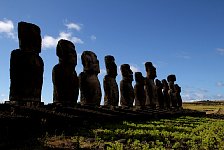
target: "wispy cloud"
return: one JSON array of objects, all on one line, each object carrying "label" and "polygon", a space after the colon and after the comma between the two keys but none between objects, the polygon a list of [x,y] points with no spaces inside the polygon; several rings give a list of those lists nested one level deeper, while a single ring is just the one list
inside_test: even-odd
[{"label": "wispy cloud", "polygon": [[82,44],[84,43],[80,38],[73,36],[71,32],[60,32],[58,37],[55,38],[51,36],[47,35],[46,34],[42,40],[42,43],[43,49],[51,48],[55,48],[57,44],[57,42],[61,39],[65,39],[71,41],[76,44]]},{"label": "wispy cloud", "polygon": [[100,69],[100,73],[99,76],[105,75],[106,73],[106,69]]},{"label": "wispy cloud", "polygon": [[0,34],[2,34],[9,38],[15,39],[16,36],[15,35],[14,26],[13,21],[6,19],[2,20],[0,20]]},{"label": "wispy cloud", "polygon": [[217,48],[216,50],[219,54],[224,55],[224,48]]},{"label": "wispy cloud", "polygon": [[208,93],[210,92],[206,89],[185,89],[184,91],[183,89],[182,95],[181,93],[182,98],[184,101],[199,100],[204,100],[209,98]]},{"label": "wispy cloud", "polygon": [[180,53],[175,56],[182,59],[191,59],[191,56],[185,52],[180,52]]},{"label": "wispy cloud", "polygon": [[220,81],[216,83],[216,86],[220,87],[224,87],[224,82]]},{"label": "wispy cloud", "polygon": [[64,25],[69,29],[73,29],[79,31],[81,30],[81,25],[76,23],[69,23]]},{"label": "wispy cloud", "polygon": [[132,73],[138,72],[141,70],[137,67],[132,65],[130,65],[130,69],[134,72]]},{"label": "wispy cloud", "polygon": [[96,36],[95,35],[91,35],[90,38],[92,41],[96,40]]}]

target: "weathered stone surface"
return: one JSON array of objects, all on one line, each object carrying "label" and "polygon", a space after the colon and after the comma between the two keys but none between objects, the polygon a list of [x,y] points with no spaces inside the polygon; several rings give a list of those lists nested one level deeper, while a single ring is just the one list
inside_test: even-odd
[{"label": "weathered stone surface", "polygon": [[52,78],[54,87],[53,98],[53,102],[56,104],[60,104],[70,106],[75,105],[77,102],[79,91],[79,84],[77,74],[75,70],[75,68],[77,64],[77,56],[74,44],[70,41],[61,39],[58,43],[57,46],[56,53],[59,58],[59,62],[58,64],[54,66],[52,73]]},{"label": "weathered stone surface", "polygon": [[175,108],[177,107],[177,100],[175,94],[175,88],[174,83],[176,80],[176,76],[172,74],[173,75],[169,75],[167,78],[168,83],[169,87],[169,91],[168,92],[171,104],[172,107]]},{"label": "weathered stone surface", "polygon": [[38,55],[41,51],[41,33],[40,29],[37,25],[29,23],[24,22],[20,22],[19,21],[18,26],[19,49],[14,50],[11,52],[10,65],[10,91],[9,98],[11,102],[27,102],[25,101],[41,102],[41,93],[42,89],[43,79],[44,64],[42,58]]},{"label": "weathered stone surface", "polygon": [[155,80],[156,84],[158,97],[158,107],[162,109],[164,108],[164,99],[162,89],[163,89],[163,85],[161,81],[157,79],[156,78],[156,82]]},{"label": "weathered stone surface", "polygon": [[145,106],[146,97],[144,88],[145,82],[145,78],[143,77],[141,72],[135,72],[135,79],[136,83],[134,87],[135,99],[135,106],[142,108],[146,107]]},{"label": "weathered stone surface", "polygon": [[146,62],[145,65],[146,72],[147,74],[145,86],[146,100],[146,106],[151,108],[155,108],[158,101],[157,88],[154,82],[155,78],[157,77],[156,70],[156,69],[151,62]]},{"label": "weathered stone surface", "polygon": [[99,62],[97,58],[96,54],[91,51],[84,51],[81,56],[82,63],[83,67],[83,72],[80,73],[79,78],[79,82],[81,95],[80,102],[81,100],[81,105],[86,105],[99,106],[100,104],[102,95],[101,90],[100,81],[99,83],[98,75],[100,72]]},{"label": "weathered stone surface", "polygon": [[180,92],[181,94],[181,87],[177,84],[174,85],[175,91],[175,95],[177,102],[177,107],[182,108],[182,100]]},{"label": "weathered stone surface", "polygon": [[103,81],[104,91],[104,105],[107,106],[118,106],[119,100],[119,95],[118,86],[116,81],[117,71],[117,65],[115,64],[115,60],[113,56],[109,55],[108,55],[106,56],[105,57],[105,67],[106,65],[107,76],[106,74]]},{"label": "weathered stone surface", "polygon": [[122,64],[120,68],[122,75],[122,80],[120,82],[120,105],[123,107],[133,107],[134,97],[134,90],[132,85],[133,77],[133,73],[131,69],[130,70],[130,65],[126,64]]},{"label": "weathered stone surface", "polygon": [[169,109],[171,105],[170,102],[169,93],[168,95],[169,87],[166,79],[163,79],[162,81],[163,87],[163,91],[162,89],[163,95],[165,108],[168,108]]}]

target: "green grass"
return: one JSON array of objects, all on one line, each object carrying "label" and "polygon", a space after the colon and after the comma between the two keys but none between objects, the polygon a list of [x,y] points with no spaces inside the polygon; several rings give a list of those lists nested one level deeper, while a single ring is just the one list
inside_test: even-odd
[{"label": "green grass", "polygon": [[[94,128],[87,131],[83,130],[82,129],[82,133],[78,133],[72,137],[64,137],[64,141],[65,140],[76,143],[75,145],[81,148],[97,149],[101,147],[105,149],[131,149],[135,150],[142,149],[182,149],[196,149],[194,150],[203,149],[207,150],[212,149],[224,149],[224,120],[218,119],[205,118],[195,117],[186,117],[188,116],[174,119],[163,119],[151,121],[141,122],[129,122],[125,121],[120,123],[108,124],[102,126],[98,125]],[[45,140],[45,144],[52,139],[52,137],[46,137]],[[95,139],[92,141],[88,141],[89,138]]]}]

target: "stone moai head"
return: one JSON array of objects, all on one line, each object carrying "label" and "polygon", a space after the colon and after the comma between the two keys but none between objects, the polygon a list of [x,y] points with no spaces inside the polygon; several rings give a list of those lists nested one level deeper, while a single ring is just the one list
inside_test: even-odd
[{"label": "stone moai head", "polygon": [[107,74],[112,77],[116,78],[117,74],[117,65],[115,64],[115,60],[113,56],[109,55],[105,56],[105,63]]},{"label": "stone moai head", "polygon": [[164,87],[168,87],[168,84],[166,79],[164,79],[163,78],[162,83]]},{"label": "stone moai head", "polygon": [[97,58],[96,54],[94,52],[90,51],[84,51],[81,56],[81,58],[82,64],[84,68],[83,69],[84,72],[91,74],[97,74],[97,76],[100,72],[99,61]]},{"label": "stone moai head", "polygon": [[18,32],[19,46],[22,51],[29,51],[37,53],[40,53],[41,51],[41,33],[40,28],[36,25],[31,23],[23,22],[19,22],[18,25]]},{"label": "stone moai head", "polygon": [[77,64],[77,56],[75,48],[75,46],[72,42],[67,40],[61,39],[60,41],[59,39],[56,50],[56,54],[59,58],[59,63],[64,64],[70,65],[72,66],[76,66]]},{"label": "stone moai head", "polygon": [[136,83],[143,83],[144,84],[145,79],[142,74],[141,72],[135,72],[135,79]]},{"label": "stone moai head", "polygon": [[156,78],[155,83],[157,87],[162,87],[163,85],[161,81],[157,79]]},{"label": "stone moai head", "polygon": [[149,77],[151,79],[155,79],[157,76],[156,72],[156,68],[153,66],[152,62],[146,62],[145,64],[145,68],[147,73],[147,77]]},{"label": "stone moai head", "polygon": [[128,64],[122,64],[120,68],[123,79],[130,80],[128,81],[133,81],[133,73],[131,69],[130,70],[130,65]]},{"label": "stone moai head", "polygon": [[170,75],[168,75],[167,80],[169,82],[175,82],[176,80],[176,76],[172,74]]}]

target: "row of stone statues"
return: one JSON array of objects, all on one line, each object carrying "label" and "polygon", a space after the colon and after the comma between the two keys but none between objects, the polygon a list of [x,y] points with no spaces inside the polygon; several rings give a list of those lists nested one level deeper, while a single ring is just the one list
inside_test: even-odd
[{"label": "row of stone statues", "polygon": [[[173,83],[177,80],[174,74],[167,77],[167,82],[165,79],[161,81],[155,78],[157,77],[156,73],[156,69],[151,62],[146,62],[145,65],[147,76],[143,77],[141,72],[135,72],[135,79],[136,83],[133,89],[132,83],[133,79],[133,73],[128,64],[122,64],[120,68],[122,75],[122,79],[120,82],[120,93],[116,82],[117,70],[117,66],[115,62],[115,58],[109,55],[105,57],[105,64],[107,73],[104,78],[103,82],[104,92],[104,106],[118,106],[120,101],[120,105],[126,108],[133,107],[133,103],[140,108],[148,107],[153,108],[160,107],[158,108],[182,107],[182,100],[180,95],[181,89],[178,85]],[[99,62],[95,53],[91,51],[84,51],[81,56],[81,59],[83,67],[83,71],[77,76],[75,69],[77,62],[77,56],[74,44],[68,40],[60,39],[57,45],[56,54],[59,59],[59,63],[55,65],[52,72],[53,87],[53,103],[68,106],[76,105],[80,90],[80,99],[81,105],[100,106],[102,94],[98,75],[100,72]],[[13,50],[11,54],[10,63],[10,78],[11,82],[10,87],[10,94],[9,98],[11,103],[24,103],[28,102],[37,103],[41,102],[41,94],[43,79],[44,64],[42,58],[38,55],[41,51],[41,39],[40,28],[34,24],[23,22],[19,22],[18,27],[19,49]]]}]

